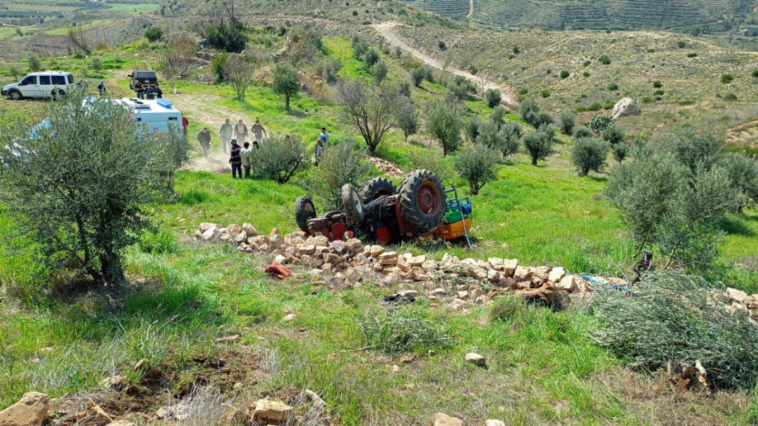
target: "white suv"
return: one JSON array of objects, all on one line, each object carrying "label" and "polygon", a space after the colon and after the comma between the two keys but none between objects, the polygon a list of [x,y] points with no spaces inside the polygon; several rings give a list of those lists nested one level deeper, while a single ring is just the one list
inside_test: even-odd
[{"label": "white suv", "polygon": [[19,100],[23,98],[55,98],[60,95],[64,95],[75,87],[73,74],[69,72],[57,71],[42,71],[31,73],[24,78],[18,83],[10,84],[3,87],[1,94],[9,97],[14,100]]}]

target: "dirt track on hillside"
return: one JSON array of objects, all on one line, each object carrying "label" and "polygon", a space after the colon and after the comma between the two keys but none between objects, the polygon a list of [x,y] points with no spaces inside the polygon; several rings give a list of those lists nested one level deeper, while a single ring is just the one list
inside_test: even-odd
[{"label": "dirt track on hillside", "polygon": [[[428,55],[412,47],[405,42],[394,32],[394,28],[400,24],[396,22],[390,21],[372,25],[372,28],[378,32],[390,44],[401,48],[419,60],[432,67],[441,70],[445,68],[440,62]],[[496,89],[500,91],[502,96],[502,103],[510,106],[514,106],[518,105],[516,93],[515,89],[504,83],[497,83],[472,74],[469,72],[452,67],[448,65],[446,71],[452,74],[462,76],[468,79],[476,85],[482,87],[483,90],[492,89]]]}]

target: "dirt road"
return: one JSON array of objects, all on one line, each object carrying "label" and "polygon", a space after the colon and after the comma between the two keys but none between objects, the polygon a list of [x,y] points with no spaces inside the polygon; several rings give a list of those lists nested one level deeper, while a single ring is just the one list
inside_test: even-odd
[{"label": "dirt road", "polygon": [[[372,28],[376,30],[391,45],[399,47],[412,55],[419,60],[432,67],[442,70],[443,66],[440,62],[428,55],[412,47],[398,37],[394,30],[395,27],[402,24],[390,21],[372,25]],[[510,86],[504,83],[497,83],[472,74],[469,72],[448,66],[445,70],[454,75],[462,76],[468,79],[478,87],[482,87],[483,90],[492,89],[500,90],[502,97],[502,103],[511,106],[518,106],[516,91]]]},{"label": "dirt road", "polygon": [[470,18],[473,15],[474,11],[474,0],[469,0],[469,11],[466,16],[466,18]]}]

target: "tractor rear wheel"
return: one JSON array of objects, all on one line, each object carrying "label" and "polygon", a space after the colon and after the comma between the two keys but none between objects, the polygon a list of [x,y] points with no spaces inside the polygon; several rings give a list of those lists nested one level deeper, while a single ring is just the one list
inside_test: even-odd
[{"label": "tractor rear wheel", "polygon": [[299,228],[304,232],[309,233],[308,220],[317,217],[315,206],[308,196],[301,196],[296,199],[295,206],[295,218]]},{"label": "tractor rear wheel", "polygon": [[442,182],[434,173],[426,170],[415,170],[405,176],[402,181],[399,191],[400,198],[399,209],[406,223],[418,232],[425,233],[430,232],[439,227],[443,222],[446,209],[446,196]]},{"label": "tractor rear wheel", "polygon": [[362,200],[364,204],[367,204],[382,196],[389,196],[397,193],[397,189],[394,184],[385,178],[379,177],[375,177],[363,183],[359,192]]},{"label": "tractor rear wheel", "polygon": [[344,211],[346,215],[349,224],[359,224],[364,218],[364,207],[359,194],[351,184],[344,184],[341,189],[341,197]]}]

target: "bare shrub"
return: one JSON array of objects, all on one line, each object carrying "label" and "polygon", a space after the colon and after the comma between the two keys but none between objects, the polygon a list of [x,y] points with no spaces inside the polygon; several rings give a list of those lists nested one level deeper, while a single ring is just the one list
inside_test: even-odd
[{"label": "bare shrub", "polygon": [[176,34],[171,39],[166,47],[166,50],[159,56],[158,63],[158,68],[169,78],[184,78],[189,76],[196,63],[196,55],[197,47],[193,38],[187,34]]},{"label": "bare shrub", "polygon": [[67,30],[67,40],[70,46],[74,47],[80,51],[88,55],[92,53],[92,49],[88,40],[85,34],[83,26],[79,25],[78,26],[72,27]]},{"label": "bare shrub", "polygon": [[240,55],[231,55],[228,59],[224,67],[224,73],[227,80],[235,90],[238,100],[244,101],[246,92],[249,86],[253,83],[256,69],[256,62],[254,58]]},{"label": "bare shrub", "polygon": [[396,308],[383,315],[371,314],[366,315],[359,323],[360,328],[367,343],[371,348],[384,353],[390,354],[412,350],[417,350],[450,345],[450,338],[443,330],[439,330],[430,320],[423,318],[418,311],[408,308]]}]

